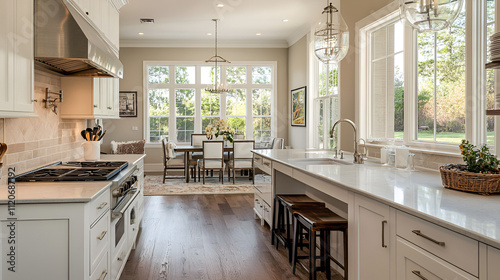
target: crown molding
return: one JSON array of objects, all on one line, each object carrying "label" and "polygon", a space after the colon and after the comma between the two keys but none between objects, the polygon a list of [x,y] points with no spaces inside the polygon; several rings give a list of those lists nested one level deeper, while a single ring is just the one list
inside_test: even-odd
[{"label": "crown molding", "polygon": [[[213,48],[214,45],[213,42],[205,41],[188,41],[156,40],[120,40],[120,47],[153,48]],[[218,45],[219,48],[288,48],[288,43],[284,40],[275,40],[271,41],[233,41],[219,42]]]},{"label": "crown molding", "polygon": [[290,47],[296,43],[298,41],[309,33],[311,29],[311,27],[310,25],[306,25],[302,27],[288,37],[287,40],[288,47]]}]

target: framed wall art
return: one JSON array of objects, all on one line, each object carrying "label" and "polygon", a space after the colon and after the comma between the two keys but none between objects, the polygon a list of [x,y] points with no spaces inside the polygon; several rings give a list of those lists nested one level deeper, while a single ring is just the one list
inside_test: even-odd
[{"label": "framed wall art", "polygon": [[305,86],[291,90],[291,126],[297,126],[306,127],[306,97],[307,95],[306,90],[306,86]]},{"label": "framed wall art", "polygon": [[119,94],[119,116],[122,117],[137,117],[137,92],[135,91],[120,91]]}]

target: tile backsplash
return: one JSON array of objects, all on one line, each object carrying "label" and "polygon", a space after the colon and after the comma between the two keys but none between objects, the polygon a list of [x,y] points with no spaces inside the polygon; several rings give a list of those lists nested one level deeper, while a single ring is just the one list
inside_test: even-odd
[{"label": "tile backsplash", "polygon": [[39,118],[12,118],[0,119],[0,142],[5,142],[8,146],[8,151],[2,160],[3,166],[1,173],[0,184],[7,182],[7,167],[15,167],[18,174],[31,170],[38,167],[59,161],[64,161],[78,159],[83,156],[83,150],[81,146],[83,142],[79,132],[84,129],[86,125],[86,120],[72,120],[62,119],[50,109],[45,108],[42,101],[45,97],[45,89],[48,88],[52,91],[60,91],[61,80],[59,75],[42,70],[36,69],[34,77],[35,81],[34,90],[35,98],[38,102],[35,103],[35,113]]}]

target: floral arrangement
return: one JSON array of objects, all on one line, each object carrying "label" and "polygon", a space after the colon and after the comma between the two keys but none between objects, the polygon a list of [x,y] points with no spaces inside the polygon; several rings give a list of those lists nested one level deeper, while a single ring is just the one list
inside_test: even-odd
[{"label": "floral arrangement", "polygon": [[499,160],[495,156],[491,154],[488,147],[484,144],[477,150],[475,145],[470,144],[468,140],[463,140],[460,146],[461,154],[463,155],[463,159],[467,166],[467,171],[476,173],[495,174],[499,173],[498,164],[499,166]]},{"label": "floral arrangement", "polygon": [[233,143],[233,137],[235,133],[235,130],[228,125],[226,120],[222,119],[221,119],[211,124],[207,125],[205,129],[206,134],[208,139],[212,139],[213,137],[217,138],[222,135],[224,140],[228,140]]}]

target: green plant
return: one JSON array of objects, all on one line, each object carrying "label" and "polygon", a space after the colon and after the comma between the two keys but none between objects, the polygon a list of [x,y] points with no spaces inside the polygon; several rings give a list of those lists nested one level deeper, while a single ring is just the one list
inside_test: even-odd
[{"label": "green plant", "polygon": [[470,144],[468,140],[462,140],[460,147],[463,159],[467,166],[467,171],[477,173],[499,173],[498,167],[499,161],[495,156],[490,153],[489,149],[485,143],[478,150],[475,145]]}]

